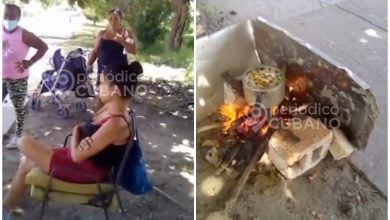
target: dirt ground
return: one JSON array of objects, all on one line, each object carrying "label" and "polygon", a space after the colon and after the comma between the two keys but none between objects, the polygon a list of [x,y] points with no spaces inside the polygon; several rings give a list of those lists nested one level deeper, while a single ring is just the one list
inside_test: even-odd
[{"label": "dirt ground", "polygon": [[[140,98],[134,102],[134,109],[137,115],[138,127],[145,158],[147,162],[150,175],[154,185],[161,189],[179,202],[183,208],[155,192],[141,196],[135,196],[123,191],[120,193],[128,215],[124,218],[118,213],[110,213],[112,219],[193,219],[193,186],[194,182],[193,163],[194,158],[193,147],[193,112],[187,111],[184,117],[177,117],[162,111],[147,103],[154,103],[153,98],[148,98],[147,102]],[[65,136],[70,133],[74,125],[86,120],[91,116],[90,112],[81,113],[73,112],[69,119],[60,119],[56,112],[56,107],[50,103],[44,103],[41,111],[29,110],[26,118],[25,133],[33,136],[43,142],[53,146],[62,146]],[[95,220],[104,219],[103,210],[92,207],[50,202],[44,219],[71,220]],[[6,188],[16,170],[20,156],[18,150],[7,150],[3,149],[3,193],[6,193]],[[18,219],[37,219],[41,203],[29,197],[27,192],[19,204],[24,214]],[[93,106],[92,100],[87,100],[89,108]],[[2,144],[7,144],[7,138]]]},{"label": "dirt ground", "polygon": [[[261,160],[254,171],[231,212],[230,218],[239,220],[254,219],[271,220],[282,219],[297,220],[314,219],[337,220],[349,219],[364,220],[382,220],[387,219],[387,199],[379,193],[358,173],[354,171],[347,160],[335,161],[329,154],[322,162],[303,175],[291,181],[285,180],[270,163],[262,162],[267,160]],[[206,151],[210,148],[199,146],[205,139],[213,139],[218,131],[201,133],[197,135],[197,165],[196,169],[197,175],[197,208],[197,219],[216,220],[229,219],[224,215],[225,203],[229,198],[238,178],[225,173],[219,176],[215,176],[215,167],[205,160]],[[207,120],[198,125],[200,126],[208,124]]]}]

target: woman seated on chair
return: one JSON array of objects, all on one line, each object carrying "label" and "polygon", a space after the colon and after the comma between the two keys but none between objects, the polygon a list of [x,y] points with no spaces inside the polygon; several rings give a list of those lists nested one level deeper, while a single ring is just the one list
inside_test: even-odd
[{"label": "woman seated on chair", "polygon": [[125,148],[132,139],[133,135],[132,128],[132,121],[129,114],[129,109],[131,98],[137,84],[137,75],[142,72],[142,67],[138,62],[134,62],[129,65],[125,64],[114,64],[107,66],[106,70],[100,76],[101,83],[99,97],[104,104],[102,108],[94,114],[93,118],[88,122],[74,127],[70,145],[66,148],[53,148],[28,136],[22,137],[18,143],[18,147],[23,154],[19,167],[12,181],[10,189],[3,202],[3,211],[6,212],[16,206],[18,201],[27,187],[25,180],[26,176],[33,168],[38,167],[55,178],[68,182],[79,183],[94,183],[97,181],[104,181],[108,179],[110,169],[118,164],[125,151]]}]

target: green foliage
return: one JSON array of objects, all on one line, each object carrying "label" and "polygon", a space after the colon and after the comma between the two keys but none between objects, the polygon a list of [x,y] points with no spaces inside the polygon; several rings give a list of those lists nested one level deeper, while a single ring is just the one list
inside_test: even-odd
[{"label": "green foliage", "polygon": [[[109,6],[106,0],[88,0],[88,2],[87,2],[80,3],[83,4],[84,5],[80,8],[83,8],[83,12],[86,17],[87,18],[95,22],[100,21],[107,18],[107,15],[109,10]],[[71,1],[75,1],[77,0],[68,0]],[[79,2],[77,1],[77,4],[80,4]]]},{"label": "green foliage", "polygon": [[186,28],[184,32],[183,41],[184,46],[187,47],[193,48],[194,46],[194,21],[194,17],[192,13],[190,13],[189,16],[189,21],[186,26]]},{"label": "green foliage", "polygon": [[[171,11],[171,0],[67,0],[70,5],[75,6],[76,4],[83,9],[84,15],[89,19],[95,21],[107,21],[109,11],[113,8],[118,8],[124,13],[123,22],[126,27],[131,28],[136,34],[138,46],[137,59],[147,62],[150,62],[158,65],[163,64],[178,67],[187,68],[189,81],[193,78],[194,27],[193,20],[194,15],[192,11],[189,14],[189,21],[186,26],[183,38],[182,48],[178,51],[171,51],[168,46],[168,42],[169,32],[171,28],[171,19],[173,15]],[[76,36],[69,41],[72,46],[77,45],[81,46],[92,47],[93,39],[96,34],[87,32]],[[39,0],[44,4],[49,5],[60,0]]]},{"label": "green foliage", "polygon": [[170,8],[169,1],[163,0],[154,1],[142,0],[137,0],[132,2],[137,6],[131,9],[131,17],[126,19],[126,20],[135,30],[138,40],[142,42],[143,47],[148,47],[154,44],[156,41],[163,40],[167,33],[169,32],[170,26],[169,27],[170,22],[169,18],[171,13]]},{"label": "green foliage", "polygon": [[[87,18],[96,22],[98,21],[107,20],[108,12],[113,8],[118,8],[123,12],[124,16],[123,21],[126,26],[133,29],[136,34],[137,40],[139,43],[140,41],[143,48],[147,48],[154,45],[157,42],[165,39],[171,28],[171,19],[172,15],[171,8],[171,0],[67,0],[69,4],[73,6],[77,5],[82,8],[84,13]],[[194,44],[193,35],[193,15],[190,15],[190,19],[186,27],[184,39],[184,43],[188,48]],[[55,5],[58,0],[39,0],[46,6]],[[30,0],[21,0],[25,2]]]},{"label": "green foliage", "polygon": [[[156,41],[164,39],[170,28],[170,17],[171,13],[170,8],[170,1],[168,0],[114,0],[68,0],[69,5],[77,5],[83,8],[85,16],[89,19],[96,21],[106,20],[108,16],[108,12],[113,8],[118,8],[124,13],[123,21],[126,26],[131,27],[135,32],[138,39],[144,47],[152,46]],[[49,0],[41,0],[44,1],[51,1]]]},{"label": "green foliage", "polygon": [[137,54],[137,59],[159,65],[165,64],[173,67],[186,68],[188,71],[193,70],[194,54],[193,44],[189,47],[184,45],[179,51],[171,51],[169,48],[166,40],[161,40],[154,43],[154,44],[146,48],[142,48]]}]

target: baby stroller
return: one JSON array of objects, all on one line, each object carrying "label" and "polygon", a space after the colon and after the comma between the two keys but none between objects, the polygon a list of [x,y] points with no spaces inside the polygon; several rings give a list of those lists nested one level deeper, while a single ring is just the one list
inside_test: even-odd
[{"label": "baby stroller", "polygon": [[41,102],[40,98],[43,93],[49,93],[52,99],[52,103],[56,104],[58,109],[57,110],[58,115],[64,118],[68,117],[71,109],[75,109],[82,112],[86,110],[88,105],[83,101],[78,101],[69,105],[65,104],[62,95],[65,92],[75,92],[75,98],[86,98],[94,96],[93,88],[88,76],[86,65],[86,60],[84,57],[84,51],[80,48],[69,52],[65,59],[61,54],[61,49],[56,50],[52,59],[52,64],[54,69],[45,71],[42,75],[42,79],[37,90],[32,97],[31,108],[34,109],[41,109]]}]

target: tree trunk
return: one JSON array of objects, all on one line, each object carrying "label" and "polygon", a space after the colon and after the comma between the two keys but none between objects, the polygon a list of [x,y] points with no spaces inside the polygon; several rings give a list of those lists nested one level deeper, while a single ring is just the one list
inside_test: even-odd
[{"label": "tree trunk", "polygon": [[170,42],[169,42],[171,50],[179,50],[182,44],[184,31],[186,24],[188,20],[188,16],[189,0],[172,0],[171,5],[173,13],[175,14],[172,21],[170,37]]}]

